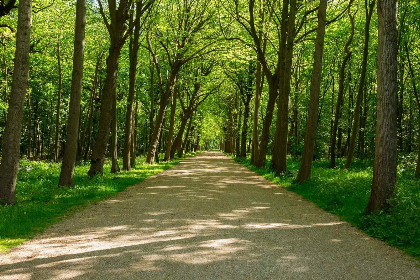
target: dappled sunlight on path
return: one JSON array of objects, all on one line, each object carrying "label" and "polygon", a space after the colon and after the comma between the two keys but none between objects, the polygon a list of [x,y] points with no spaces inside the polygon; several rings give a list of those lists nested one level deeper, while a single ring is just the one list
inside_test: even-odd
[{"label": "dappled sunlight on path", "polygon": [[130,188],[111,199],[94,205],[51,227],[43,234],[6,254],[0,254],[0,279],[323,279],[420,279],[420,269],[414,260],[399,251],[371,238],[285,189],[271,183],[219,153],[210,152],[185,160],[179,165]]}]

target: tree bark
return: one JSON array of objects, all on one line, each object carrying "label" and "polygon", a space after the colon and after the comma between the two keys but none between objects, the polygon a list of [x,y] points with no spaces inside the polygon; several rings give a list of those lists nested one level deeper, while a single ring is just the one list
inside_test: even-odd
[{"label": "tree bark", "polygon": [[[345,56],[341,65],[339,75],[339,91],[337,97],[336,107],[335,112],[334,119],[331,136],[330,159],[330,168],[335,168],[336,162],[335,163],[336,157],[336,142],[338,125],[341,114],[341,107],[343,103],[344,97],[344,91],[345,69],[347,64],[352,54],[352,52],[348,49],[351,43],[354,35],[354,17],[350,13],[350,9],[348,12],[350,18],[351,26],[351,31],[350,36],[348,40],[345,45],[344,52],[345,52]],[[338,149],[342,146],[338,145]]]},{"label": "tree bark", "polygon": [[360,119],[362,102],[363,98],[363,94],[365,90],[365,82],[366,78],[367,66],[369,47],[369,41],[370,35],[369,31],[370,23],[374,8],[375,4],[375,0],[369,3],[369,8],[368,10],[367,0],[365,0],[366,18],[365,25],[364,44],[362,64],[361,74],[359,83],[358,92],[356,99],[356,104],[354,112],[353,119],[351,135],[348,153],[346,161],[344,168],[349,169],[351,165],[353,159],[355,146],[356,144],[356,139],[358,131]]},{"label": "tree bark", "polygon": [[72,79],[71,89],[66,139],[63,160],[61,168],[60,177],[58,185],[61,186],[74,186],[74,169],[77,152],[78,133],[79,127],[81,94],[82,90],[83,68],[84,54],[85,38],[86,16],[86,0],[77,0],[76,8],[75,34],[73,64]]},{"label": "tree bark", "polygon": [[377,10],[378,16],[378,45],[377,74],[378,72],[377,87],[378,96],[377,103],[377,118],[375,144],[375,154],[372,187],[370,199],[365,212],[369,214],[378,212],[382,210],[388,210],[391,206],[390,200],[394,195],[396,187],[397,173],[397,93],[398,89],[397,84],[397,56],[398,50],[397,39],[398,35],[397,28],[397,0],[378,0]]},{"label": "tree bark", "polygon": [[117,109],[116,102],[117,104],[116,96],[115,94],[112,107],[112,122],[111,126],[112,131],[111,142],[111,146],[110,150],[111,150],[112,157],[111,162],[112,160],[111,173],[118,173],[120,172],[120,168],[118,162],[118,134],[117,136],[118,130],[118,120]]},{"label": "tree bark", "polygon": [[134,114],[134,122],[132,132],[131,150],[130,155],[130,164],[132,168],[134,168],[136,164],[137,148],[137,136],[138,130],[137,132],[138,124],[138,107],[139,103],[137,100]]},{"label": "tree bark", "polygon": [[191,113],[190,113],[187,111],[186,113],[184,112],[181,118],[181,123],[174,141],[173,142],[170,153],[170,159],[172,159],[175,157],[175,153],[182,148],[182,138],[184,134],[186,126],[190,117]]},{"label": "tree bark", "polygon": [[263,88],[264,79],[263,81],[263,79],[261,63],[259,62],[257,63],[256,78],[256,87],[254,103],[253,127],[252,145],[251,164],[255,164],[256,159],[258,158],[259,144],[259,139],[258,126],[260,101]]},{"label": "tree bark", "polygon": [[[123,170],[131,170],[131,162],[130,157],[132,137],[133,117],[134,101],[137,69],[138,53],[140,45],[139,43],[140,31],[140,21],[137,21],[134,30],[134,34],[130,38],[129,57],[130,61],[129,78],[129,94],[127,100],[127,105],[125,127],[124,147],[123,156]],[[136,13],[139,15],[142,7],[141,2],[136,4]]]},{"label": "tree bark", "polygon": [[275,105],[278,93],[278,77],[274,75],[271,79],[267,79],[269,88],[269,97],[266,110],[265,116],[264,118],[260,144],[259,143],[258,157],[255,163],[255,167],[261,168],[266,166],[266,157],[268,149],[268,142],[270,135],[270,131],[274,110]]},{"label": "tree bark", "polygon": [[300,168],[297,178],[298,183],[302,183],[310,179],[316,138],[318,110],[320,91],[324,43],[326,19],[327,0],[320,0],[320,4],[318,10],[318,24],[315,45],[314,59],[310,90],[310,100],[307,120],[306,125],[303,151]]},{"label": "tree bark", "polygon": [[15,58],[12,85],[7,116],[7,120],[4,132],[1,163],[0,166],[0,204],[14,204],[16,201],[16,182],[19,165],[21,131],[25,98],[28,86],[29,68],[30,35],[31,29],[32,19],[31,15],[32,11],[32,0],[20,0],[18,10],[18,19],[16,39],[16,43]]},{"label": "tree bark", "polygon": [[92,153],[90,170],[88,172],[88,176],[92,177],[98,174],[103,175],[103,166],[107,149],[112,118],[112,107],[116,89],[116,82],[118,67],[118,62],[121,49],[116,43],[111,43],[107,60],[106,76],[102,96],[98,129],[98,131]]},{"label": "tree bark", "polygon": [[185,138],[183,142],[182,140],[182,144],[180,149],[178,149],[178,153],[177,154],[178,158],[181,158],[183,156],[187,141],[189,139],[189,135],[191,131],[193,117],[192,115],[189,119],[189,122],[185,136]]},{"label": "tree bark", "polygon": [[[119,57],[123,46],[132,29],[127,30],[126,21],[130,17],[129,13],[130,9],[128,0],[119,0],[118,10],[115,5],[109,5],[111,22],[108,23],[101,6],[101,12],[104,20],[107,26],[111,41],[108,54],[106,76],[102,96],[98,129],[95,145],[94,144],[91,160],[91,165],[87,176],[92,177],[98,174],[103,175],[103,166],[107,149],[112,118],[112,108],[113,102],[116,92],[116,84],[118,68]],[[140,16],[136,15],[136,20]]]},{"label": "tree bark", "polygon": [[[279,96],[277,102],[277,116],[275,140],[273,148],[273,155],[271,165],[277,175],[287,172],[287,155],[288,133],[289,101],[290,91],[291,71],[293,56],[293,48],[295,36],[295,30],[296,0],[290,0],[290,11],[285,22],[283,24],[287,25],[287,32],[282,36],[285,36],[284,43],[284,65],[281,69],[279,84]],[[287,6],[282,8],[287,10]]]},{"label": "tree bark", "polygon": [[174,133],[175,117],[176,113],[177,93],[177,87],[175,87],[174,92],[172,97],[171,110],[170,122],[169,133],[167,138],[167,142],[165,155],[164,160],[165,161],[169,160],[171,158],[171,154],[172,142]]},{"label": "tree bark", "polygon": [[250,114],[250,103],[252,96],[253,95],[248,94],[245,100],[244,107],[244,116],[242,129],[241,138],[241,148],[240,157],[246,158],[246,143],[248,132],[248,122]]},{"label": "tree bark", "polygon": [[162,95],[160,99],[160,105],[158,113],[155,124],[153,130],[146,160],[146,163],[150,164],[154,164],[154,159],[162,128],[164,119],[169,101],[169,98],[173,95],[174,87],[179,70],[179,66],[173,66],[175,67],[171,72],[167,85],[166,91]]}]

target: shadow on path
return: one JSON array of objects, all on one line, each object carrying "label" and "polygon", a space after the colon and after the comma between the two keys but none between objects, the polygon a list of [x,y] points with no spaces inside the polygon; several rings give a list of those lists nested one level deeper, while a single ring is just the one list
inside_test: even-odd
[{"label": "shadow on path", "polygon": [[111,199],[90,207],[51,227],[43,234],[6,254],[0,254],[0,279],[322,279],[420,279],[420,270],[415,260],[377,240],[373,240],[334,216],[325,212],[291,192],[271,183],[219,153],[210,152],[185,160],[179,165],[130,188]]}]

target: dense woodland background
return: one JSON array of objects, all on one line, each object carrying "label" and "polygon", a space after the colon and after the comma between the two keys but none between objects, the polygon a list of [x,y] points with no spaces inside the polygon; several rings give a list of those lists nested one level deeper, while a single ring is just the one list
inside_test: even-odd
[{"label": "dense woodland background", "polygon": [[[408,169],[408,176],[420,176],[419,148],[420,144],[420,76],[420,3],[416,0],[403,0],[398,3],[398,14],[395,22],[396,1],[354,0],[347,1],[277,0],[222,0],[216,1],[182,0],[122,0],[118,1],[8,0],[0,2],[0,137],[3,154],[0,185],[3,203],[12,204],[16,201],[12,194],[16,183],[17,162],[7,167],[5,151],[9,151],[5,130],[16,68],[19,40],[19,28],[25,29],[24,19],[19,27],[18,12],[32,15],[29,46],[29,81],[24,93],[23,117],[13,125],[20,132],[12,145],[19,145],[19,157],[30,160],[63,162],[59,184],[72,187],[75,160],[79,166],[90,161],[89,177],[102,174],[105,158],[112,159],[112,173],[132,169],[136,156],[144,155],[148,163],[177,158],[190,151],[220,149],[239,158],[246,158],[257,167],[267,167],[277,175],[297,177],[299,183],[310,179],[312,160],[325,162],[323,168],[350,168],[353,160],[372,166],[375,153],[377,119],[391,117],[391,138],[382,134],[381,149],[392,154],[394,138],[398,151],[398,172],[391,156],[375,165],[386,174],[391,174],[386,184],[377,181],[380,204],[367,207],[366,213],[388,209],[392,203],[387,200],[395,194],[395,176]],[[395,36],[382,25],[383,34],[392,34],[379,48],[391,42],[391,60],[378,56],[378,19],[395,25]],[[390,99],[378,116],[378,69],[396,80],[382,81],[382,91],[391,91]],[[302,159],[298,174],[293,162]],[[392,117],[394,110],[396,119],[394,134]],[[395,65],[387,64],[395,58]]]}]

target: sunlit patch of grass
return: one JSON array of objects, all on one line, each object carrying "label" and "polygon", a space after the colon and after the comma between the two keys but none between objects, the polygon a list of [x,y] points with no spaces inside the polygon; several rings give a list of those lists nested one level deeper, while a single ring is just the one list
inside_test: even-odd
[{"label": "sunlit patch of grass", "polygon": [[49,162],[38,162],[25,160],[21,160],[17,184],[17,204],[9,206],[0,206],[0,251],[4,251],[16,246],[33,237],[55,222],[91,203],[108,198],[132,185],[138,184],[148,177],[167,169],[177,164],[179,160],[158,163],[154,165],[145,164],[144,158],[139,158],[134,169],[116,174],[110,174],[110,161],[105,162],[104,175],[89,179],[86,174],[89,168],[89,163],[78,163],[75,169],[75,186],[71,188],[57,188],[60,170],[60,164]]},{"label": "sunlit patch of grass", "polygon": [[326,211],[335,214],[371,235],[401,249],[420,259],[420,181],[414,177],[414,161],[405,157],[400,157],[398,168],[398,184],[396,197],[393,202],[394,206],[389,213],[382,213],[367,216],[363,214],[369,198],[373,171],[373,160],[355,160],[350,170],[343,169],[344,161],[338,159],[338,167],[334,169],[328,168],[328,160],[321,160],[314,162],[311,179],[303,184],[299,184],[295,181],[299,168],[300,163],[292,159],[288,159],[288,173],[278,176],[267,168],[259,169],[250,164],[250,159],[234,159],[238,162],[246,166],[269,180],[279,184],[313,202]]}]

